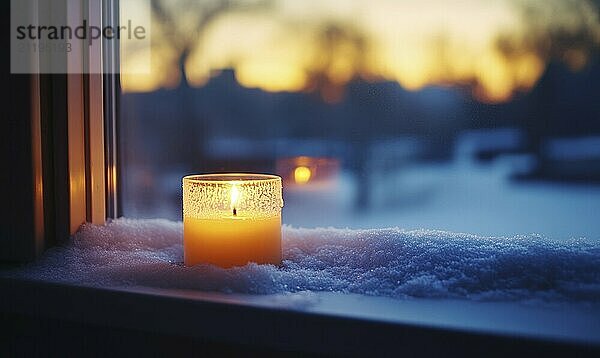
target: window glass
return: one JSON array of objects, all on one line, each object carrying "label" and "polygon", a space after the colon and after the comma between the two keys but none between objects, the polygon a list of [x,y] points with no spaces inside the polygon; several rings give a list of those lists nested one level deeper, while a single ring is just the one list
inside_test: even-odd
[{"label": "window glass", "polygon": [[[598,54],[600,35],[597,1],[481,1],[297,0],[170,1],[152,1],[152,68],[149,74],[122,74],[120,129],[124,216],[181,220],[181,178],[186,174],[216,172],[259,172],[280,174],[284,181],[284,223],[304,227],[329,226],[359,228],[391,227],[439,229],[487,235],[541,234],[556,238],[580,237],[600,238],[597,216],[600,209],[600,64]],[[128,49],[121,65],[135,67],[135,49]],[[122,19],[127,17],[127,8],[122,8]]]}]

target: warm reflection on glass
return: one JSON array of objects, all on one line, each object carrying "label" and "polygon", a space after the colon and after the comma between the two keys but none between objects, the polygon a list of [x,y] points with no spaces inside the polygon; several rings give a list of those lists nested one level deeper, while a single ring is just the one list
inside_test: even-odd
[{"label": "warm reflection on glass", "polygon": [[313,157],[303,156],[297,156],[299,157],[283,158],[277,160],[276,169],[277,173],[281,176],[286,184],[295,185],[318,184],[325,184],[334,181],[339,174],[340,166],[339,160],[332,158]]},{"label": "warm reflection on glass", "polygon": [[310,169],[308,167],[304,166],[299,166],[295,168],[294,173],[294,182],[297,184],[306,184],[310,179],[312,174]]}]

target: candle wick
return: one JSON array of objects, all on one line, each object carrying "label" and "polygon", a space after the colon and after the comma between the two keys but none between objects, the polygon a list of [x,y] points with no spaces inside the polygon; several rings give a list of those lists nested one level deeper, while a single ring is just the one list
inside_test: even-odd
[{"label": "candle wick", "polygon": [[237,211],[235,207],[233,209],[233,216],[237,216]]}]

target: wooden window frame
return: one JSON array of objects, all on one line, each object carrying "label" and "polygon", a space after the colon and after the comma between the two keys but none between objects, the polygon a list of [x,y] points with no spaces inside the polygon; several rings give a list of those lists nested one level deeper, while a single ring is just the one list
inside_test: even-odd
[{"label": "wooden window frame", "polygon": [[[69,74],[10,74],[10,52],[6,51],[3,57],[8,97],[9,121],[3,121],[0,140],[4,143],[2,158],[5,168],[10,168],[10,173],[2,176],[2,195],[12,209],[0,219],[2,226],[0,234],[0,261],[27,261],[35,259],[47,248],[65,240],[85,222],[99,224],[120,215],[118,175],[117,122],[120,89],[119,82],[119,47],[114,41],[103,40],[102,46],[87,47],[76,41],[72,42],[72,54],[59,60],[65,61]],[[27,0],[30,18],[34,20],[44,16],[51,16],[75,27],[85,19],[90,26],[119,26],[119,0],[53,0],[52,6],[45,7],[41,0]],[[10,49],[10,2],[4,2],[3,23],[7,25],[2,39],[4,48]],[[38,68],[45,59],[38,54],[30,57],[31,63]]]}]

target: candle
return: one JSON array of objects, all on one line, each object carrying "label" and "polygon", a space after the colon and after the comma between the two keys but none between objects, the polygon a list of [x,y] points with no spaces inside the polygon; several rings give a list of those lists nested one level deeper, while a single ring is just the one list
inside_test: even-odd
[{"label": "candle", "polygon": [[252,174],[208,174],[187,176],[183,178],[184,261],[187,266],[202,263],[208,263],[223,267],[241,266],[251,262],[277,265],[281,263],[281,209],[283,205],[281,178],[274,175]]}]

